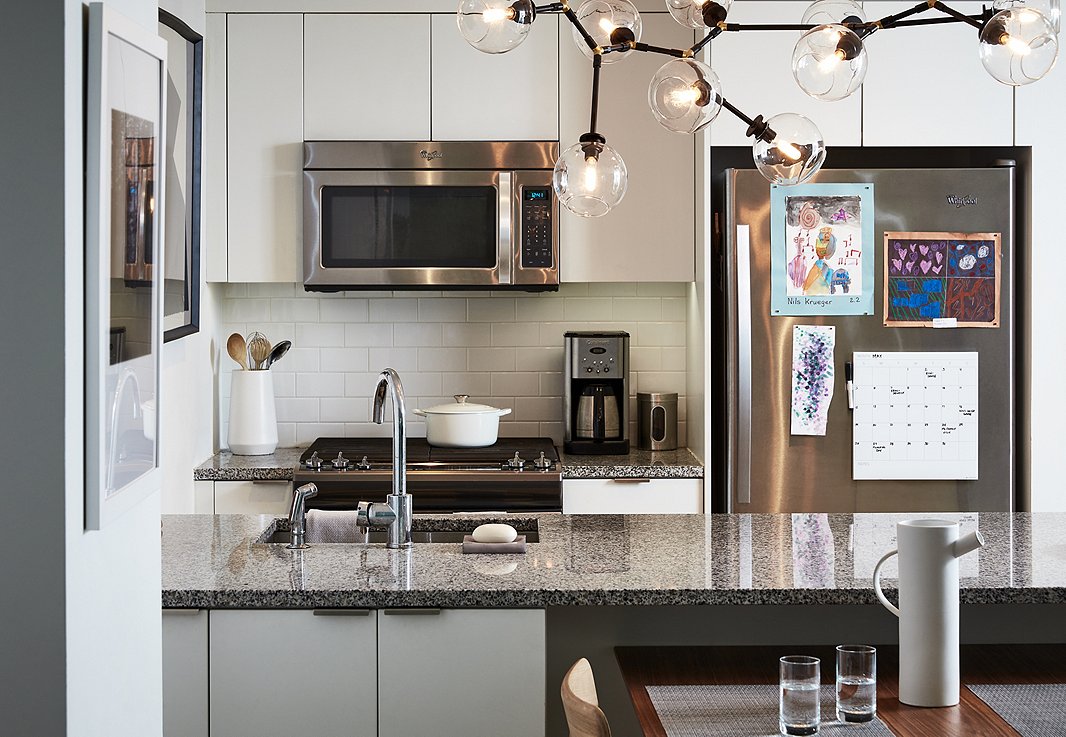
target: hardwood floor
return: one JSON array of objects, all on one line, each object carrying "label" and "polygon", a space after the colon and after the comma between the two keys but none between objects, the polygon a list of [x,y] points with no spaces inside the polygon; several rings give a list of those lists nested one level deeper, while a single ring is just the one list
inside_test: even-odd
[{"label": "hardwood floor", "polygon": [[[898,699],[898,649],[894,646],[878,646],[878,715],[897,737],[1018,737],[1018,733],[964,686],[969,683],[1066,683],[1066,645],[963,645],[960,660],[963,687],[958,707],[922,708],[901,704]],[[698,647],[615,647],[616,657],[645,737],[667,737],[645,687],[651,685],[721,684],[776,684],[778,679],[777,659],[785,654],[810,654],[821,658],[823,683],[832,683],[834,678],[834,647],[703,646]]]}]

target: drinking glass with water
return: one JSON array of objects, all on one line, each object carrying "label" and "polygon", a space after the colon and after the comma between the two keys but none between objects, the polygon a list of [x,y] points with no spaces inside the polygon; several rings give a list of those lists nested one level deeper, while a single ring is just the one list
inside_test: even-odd
[{"label": "drinking glass with water", "polygon": [[846,723],[867,722],[872,720],[876,712],[876,651],[874,647],[865,645],[839,645],[836,649],[836,708],[838,720]]},{"label": "drinking glass with water", "polygon": [[820,723],[820,662],[818,658],[807,656],[785,656],[780,659],[780,679],[779,730],[781,735],[813,735],[818,734]]}]

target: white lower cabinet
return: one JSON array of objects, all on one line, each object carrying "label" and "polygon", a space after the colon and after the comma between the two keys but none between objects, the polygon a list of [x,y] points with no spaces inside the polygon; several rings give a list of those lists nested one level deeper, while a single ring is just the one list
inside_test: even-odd
[{"label": "white lower cabinet", "polygon": [[545,733],[545,612],[541,610],[459,609],[383,610],[378,621],[379,737],[410,737],[417,734],[438,737],[469,737],[473,735],[506,735],[510,737],[542,737]]},{"label": "white lower cabinet", "polygon": [[162,612],[162,633],[163,737],[208,737],[208,614],[206,610],[167,609]]},{"label": "white lower cabinet", "polygon": [[213,514],[271,514],[283,517],[288,515],[291,502],[293,485],[291,481],[215,481],[214,488]]},{"label": "white lower cabinet", "polygon": [[703,479],[620,479],[569,479],[563,481],[563,514],[691,514],[703,512]]},{"label": "white lower cabinet", "polygon": [[[209,636],[205,612],[200,646],[188,637],[181,645],[202,656],[203,702],[195,705],[187,688],[175,689],[175,676],[165,676],[164,720],[177,726],[164,737],[206,736],[209,692],[210,737],[261,737],[265,735],[298,735],[305,737],[405,737],[420,735],[443,737],[505,734],[509,737],[544,737],[545,731],[546,687],[545,611],[539,610],[493,609],[389,609],[381,610],[211,610]],[[172,646],[164,652],[164,670],[168,675],[191,670],[183,661],[190,657]],[[179,620],[175,615],[164,617],[164,647],[168,648],[167,622]]]},{"label": "white lower cabinet", "polygon": [[368,610],[326,610],[319,612],[304,610],[214,610],[210,614],[210,737],[262,737],[266,735],[299,735],[303,737],[374,737],[377,733],[376,612]]}]

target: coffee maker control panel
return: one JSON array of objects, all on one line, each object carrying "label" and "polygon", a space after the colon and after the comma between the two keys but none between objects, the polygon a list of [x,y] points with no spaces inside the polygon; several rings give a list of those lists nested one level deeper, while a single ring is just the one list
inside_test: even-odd
[{"label": "coffee maker control panel", "polygon": [[621,349],[621,341],[614,338],[584,338],[579,340],[577,350],[573,352],[572,378],[589,378],[593,377],[604,378],[624,376],[625,367],[623,361],[623,353]]}]

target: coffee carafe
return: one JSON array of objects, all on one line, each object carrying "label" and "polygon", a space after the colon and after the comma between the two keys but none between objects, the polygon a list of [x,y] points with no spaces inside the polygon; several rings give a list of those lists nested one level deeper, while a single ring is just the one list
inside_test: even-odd
[{"label": "coffee carafe", "polygon": [[576,454],[624,454],[629,452],[628,428],[629,422],[628,404],[630,395],[628,381],[629,347],[629,334],[624,332],[566,332],[565,337],[564,408],[564,450]]}]

